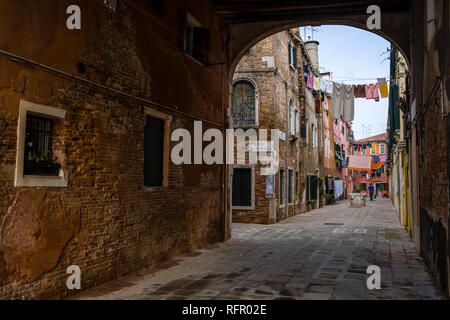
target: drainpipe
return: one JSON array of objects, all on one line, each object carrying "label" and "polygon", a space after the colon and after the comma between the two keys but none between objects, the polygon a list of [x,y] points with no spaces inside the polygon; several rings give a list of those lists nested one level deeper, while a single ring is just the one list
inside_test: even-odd
[{"label": "drainpipe", "polygon": [[287,80],[285,80],[286,102],[286,121],[285,150],[286,163],[285,176],[285,184],[286,188],[285,195],[285,214],[287,219],[288,217],[288,193],[289,187],[288,189],[289,183],[289,157],[288,159],[289,154],[288,150],[289,144],[289,139],[290,133],[289,126],[290,116],[289,111],[290,113],[289,107],[288,90],[290,86],[290,82]]}]

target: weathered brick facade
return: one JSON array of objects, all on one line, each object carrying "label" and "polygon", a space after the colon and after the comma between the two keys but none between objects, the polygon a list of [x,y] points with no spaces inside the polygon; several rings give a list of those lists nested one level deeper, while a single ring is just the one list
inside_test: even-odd
[{"label": "weathered brick facade", "polygon": [[[286,179],[286,143],[289,147],[289,169],[293,170],[292,190],[295,194],[295,180],[296,172],[301,175],[300,151],[301,141],[298,136],[292,140],[286,124],[286,116],[287,104],[294,107],[300,112],[304,107],[299,98],[304,87],[303,70],[303,62],[298,31],[284,31],[273,35],[261,41],[250,49],[243,57],[236,68],[233,78],[235,82],[241,80],[251,81],[255,84],[258,94],[258,124],[257,128],[266,129],[277,129],[285,134],[286,140],[279,139],[279,167],[284,170]],[[233,222],[274,223],[293,215],[301,212],[300,188],[297,184],[297,195],[292,196],[293,201],[288,206],[288,211],[286,215],[284,199],[280,204],[280,171],[275,176],[275,194],[266,196],[266,177],[260,174],[260,168],[257,164],[255,172],[255,208],[249,210],[233,209]],[[289,42],[297,47],[297,68],[290,67],[289,56]],[[286,96],[286,79],[290,84]],[[291,112],[290,116],[295,118],[295,113]],[[283,185],[283,190],[287,188]]]},{"label": "weathered brick facade", "polygon": [[[174,256],[226,239],[227,221],[223,199],[226,195],[223,185],[225,174],[225,166],[182,165],[168,164],[168,187],[145,188],[143,182],[143,136],[146,111],[153,109],[172,116],[171,129],[182,128],[192,129],[194,120],[204,120],[204,131],[209,127],[222,128],[222,103],[225,90],[226,69],[221,73],[221,65],[203,66],[183,52],[183,12],[189,12],[208,28],[211,35],[209,58],[211,62],[222,62],[224,49],[219,20],[205,1],[164,3],[162,11],[153,10],[146,1],[119,1],[115,12],[102,5],[102,1],[77,1],[82,13],[82,29],[70,31],[65,26],[68,1],[25,1],[17,2],[1,1],[0,12],[9,12],[1,20],[0,49],[36,62],[27,62],[2,53],[0,60],[0,208],[0,298],[37,298],[62,297],[72,293],[66,288],[67,266],[77,265],[81,268],[82,288],[86,288],[120,276]],[[68,187],[14,187],[14,174],[16,162],[19,104],[23,100],[65,110],[67,114],[58,131],[53,148],[66,156],[65,166],[68,182]],[[84,63],[86,72],[82,74],[77,73],[77,64]],[[24,5],[30,10],[22,11]]]}]

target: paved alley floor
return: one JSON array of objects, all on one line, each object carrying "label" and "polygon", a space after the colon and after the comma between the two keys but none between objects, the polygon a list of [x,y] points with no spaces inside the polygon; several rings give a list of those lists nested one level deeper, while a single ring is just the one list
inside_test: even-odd
[{"label": "paved alley floor", "polygon": [[[289,299],[440,299],[441,295],[435,286],[428,271],[405,230],[401,225],[389,199],[379,199],[373,202],[367,201],[367,206],[362,208],[349,208],[349,201],[345,201],[290,218],[274,225],[233,224],[233,238],[225,242],[164,263],[146,271],[125,277],[85,291],[75,297],[79,299]],[[381,270],[381,289],[368,290],[366,283],[368,275],[365,271],[369,265],[378,265]]]}]

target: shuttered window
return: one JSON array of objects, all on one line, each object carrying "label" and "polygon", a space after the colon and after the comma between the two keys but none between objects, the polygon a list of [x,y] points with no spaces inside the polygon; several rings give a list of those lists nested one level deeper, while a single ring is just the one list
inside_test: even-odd
[{"label": "shuttered window", "polygon": [[164,141],[164,120],[148,116],[147,115],[144,133],[144,186],[162,186],[163,180],[163,163]]},{"label": "shuttered window", "polygon": [[297,67],[297,48],[291,43],[293,42],[289,42],[288,45],[289,62],[290,66],[291,66],[296,69]]},{"label": "shuttered window", "polygon": [[317,176],[313,175],[308,175],[307,178],[307,200],[317,200],[317,184],[318,180]]},{"label": "shuttered window", "polygon": [[188,14],[187,18],[185,30],[185,49],[186,53],[204,65],[208,65],[209,36],[209,30],[201,26]]},{"label": "shuttered window", "polygon": [[285,183],[284,170],[282,169],[280,169],[279,176],[280,187],[279,188],[279,198],[280,204],[283,204],[284,202],[284,195]]},{"label": "shuttered window", "polygon": [[232,206],[236,206],[240,207],[251,206],[251,198],[252,193],[251,178],[251,168],[235,168],[233,171],[232,199]]}]

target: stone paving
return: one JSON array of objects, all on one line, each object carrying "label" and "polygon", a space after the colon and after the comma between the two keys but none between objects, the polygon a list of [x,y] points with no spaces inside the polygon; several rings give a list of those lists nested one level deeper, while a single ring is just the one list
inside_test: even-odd
[{"label": "stone paving", "polygon": [[[193,300],[228,299],[378,299],[441,299],[442,295],[435,286],[428,271],[405,230],[400,223],[389,199],[378,199],[361,208],[350,208],[348,200],[290,218],[274,225],[234,224],[232,239],[225,242],[164,263],[152,268],[82,292],[75,299],[189,299]],[[381,290],[368,290],[366,268],[373,263],[381,268]]]}]

